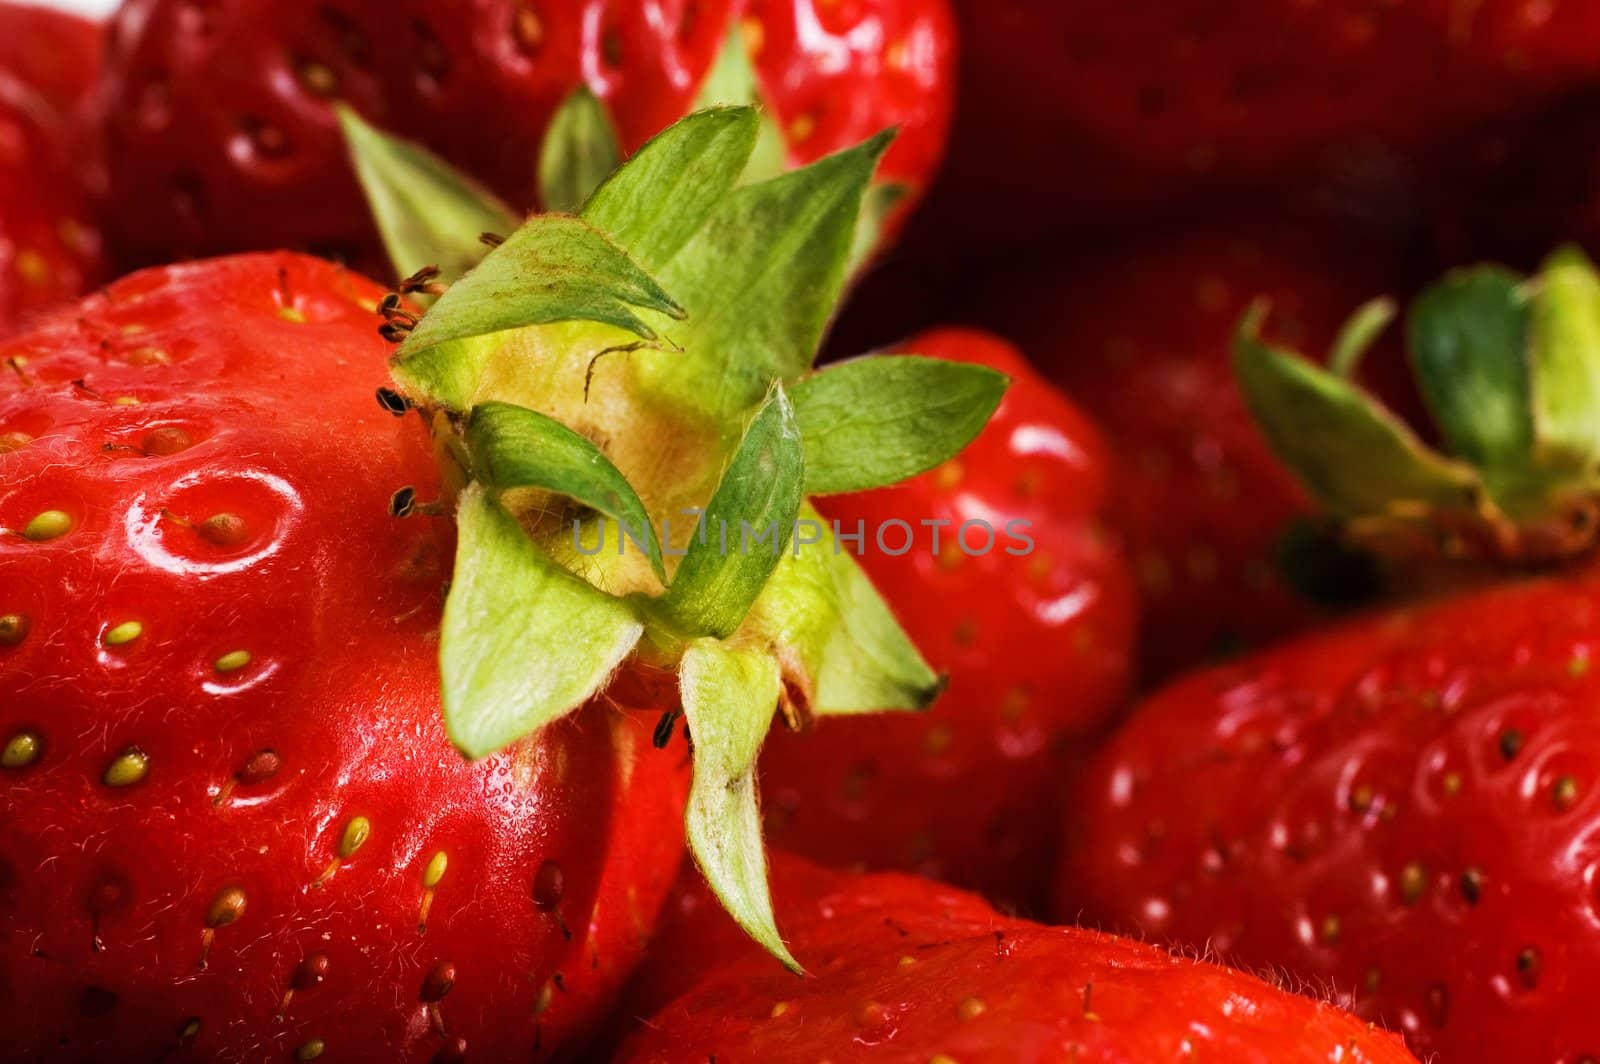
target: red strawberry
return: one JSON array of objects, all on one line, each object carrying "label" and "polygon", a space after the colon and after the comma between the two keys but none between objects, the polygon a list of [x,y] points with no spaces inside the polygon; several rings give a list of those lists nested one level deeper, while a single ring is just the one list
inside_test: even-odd
[{"label": "red strawberry", "polygon": [[1057,909],[1210,949],[1241,965],[1270,964],[1335,987],[1357,1011],[1404,1031],[1416,1051],[1459,1061],[1590,1060],[1600,1046],[1600,1023],[1571,1003],[1600,982],[1595,883],[1600,874],[1600,817],[1591,794],[1600,757],[1590,659],[1600,641],[1594,610],[1600,483],[1594,459],[1600,415],[1593,330],[1600,321],[1600,272],[1577,250],[1557,251],[1534,279],[1494,265],[1454,271],[1417,297],[1405,324],[1411,362],[1440,436],[1437,449],[1343,377],[1260,340],[1258,311],[1247,319],[1235,349],[1240,383],[1263,430],[1348,537],[1379,554],[1402,591],[1419,582],[1471,585],[1533,567],[1569,566],[1567,575],[1450,597],[1433,605],[1385,613],[1171,687],[1148,702],[1099,760],[1072,808],[1072,854],[1061,870]]},{"label": "red strawberry", "polygon": [[[993,370],[930,359],[868,358],[813,373],[809,364],[847,273],[859,207],[888,138],[881,136],[795,173],[738,187],[761,132],[754,108],[718,106],[679,121],[606,180],[580,213],[530,217],[465,272],[423,271],[389,296],[331,265],[281,252],[137,274],[0,350],[0,463],[0,948],[0,1049],[30,1057],[53,1045],[75,1057],[293,1054],[308,1060],[342,1044],[354,1059],[569,1054],[641,946],[684,839],[739,924],[790,965],[772,922],[753,772],[760,744],[780,705],[824,716],[926,706],[940,685],[855,562],[834,548],[805,496],[886,485],[941,463],[979,432],[1005,385]],[[391,192],[410,178],[463,188],[415,148],[390,142],[346,113],[365,173]],[[473,239],[442,226],[410,225],[407,247],[430,254]],[[877,396],[941,394],[937,417]],[[680,717],[695,754],[686,807],[679,751]]]},{"label": "red strawberry", "polygon": [[1600,641],[1594,602],[1600,587],[1587,575],[1475,593],[1423,608],[1388,613],[1301,640],[1278,651],[1189,678],[1152,698],[1103,754],[1072,808],[1071,857],[1062,867],[1056,910],[1150,937],[1201,946],[1244,966],[1272,965],[1336,993],[1359,1014],[1402,1031],[1418,1055],[1453,1061],[1579,1061],[1600,1053],[1600,1019],[1577,1004],[1600,983],[1600,918],[1597,914],[1600,736],[1593,708],[1600,693],[1590,659]]},{"label": "red strawberry", "polygon": [[68,145],[68,134],[60,118],[35,94],[0,68],[0,336],[8,334],[29,318],[57,303],[76,297],[98,280],[102,271],[98,236],[85,220],[86,211]]},{"label": "red strawberry", "polygon": [[951,30],[944,0],[873,0],[843,5],[812,0],[763,0],[745,13],[737,0],[601,3],[596,0],[434,0],[322,2],[265,0],[219,6],[176,0],[130,0],[113,23],[103,108],[110,195],[106,209],[118,252],[137,260],[188,253],[280,246],[308,247],[347,255],[371,253],[374,236],[344,157],[332,101],[343,100],[374,121],[424,144],[520,208],[532,205],[542,141],[557,105],[582,84],[606,102],[625,149],[632,150],[691,107],[711,65],[739,21],[791,162],[808,162],[898,122],[904,128],[881,176],[920,189],[940,157],[950,101]]},{"label": "red strawberry", "polygon": [[[1323,614],[1285,582],[1279,560],[1287,528],[1309,509],[1304,493],[1279,463],[1250,418],[1234,380],[1231,356],[1234,331],[1244,310],[1259,296],[1270,301],[1269,331],[1314,351],[1324,351],[1347,317],[1375,291],[1382,291],[1393,266],[1370,252],[1292,226],[1216,225],[1085,257],[1063,266],[1033,264],[998,276],[989,286],[980,316],[1014,336],[1051,379],[1104,424],[1117,457],[1112,481],[1113,522],[1124,538],[1142,590],[1142,645],[1147,678],[1159,678],[1194,663],[1303,629]],[[1397,360],[1385,350],[1373,353],[1367,364],[1380,379],[1396,378]]]},{"label": "red strawberry", "polygon": [[0,351],[22,368],[0,382],[0,684],[4,774],[0,774],[0,1055],[8,1059],[156,1059],[176,1052],[221,1059],[330,1055],[352,1059],[459,1059],[458,1046],[494,1060],[561,1044],[590,1026],[629,967],[680,858],[681,753],[650,750],[650,719],[599,704],[502,755],[469,764],[452,751],[439,721],[436,623],[452,545],[447,523],[389,517],[390,494],[406,484],[428,499],[439,489],[427,440],[372,401],[389,347],[377,337],[376,287],[317,260],[271,254],[136,274]]},{"label": "red strawberry", "polygon": [[1394,1036],[1372,1029],[1328,1005],[1300,999],[1249,977],[1141,944],[1075,928],[1052,928],[1001,916],[970,895],[902,875],[849,876],[821,871],[790,857],[774,865],[779,914],[811,976],[799,981],[736,939],[700,889],[686,884],[647,965],[638,1004],[649,1005],[668,993],[675,997],[650,1013],[616,1059],[622,1062],[799,1061],[988,1062],[1034,1061],[1137,1062],[1195,1057],[1257,1062],[1307,1061],[1398,1062],[1413,1060]]},{"label": "red strawberry", "polygon": [[[848,531],[865,522],[864,566],[898,612],[923,653],[947,671],[948,688],[928,713],[885,720],[825,720],[802,735],[775,732],[762,759],[762,783],[770,837],[786,848],[832,864],[917,870],[1026,905],[1042,898],[1041,853],[1051,846],[1063,742],[1099,731],[1129,690],[1134,620],[1132,579],[1120,553],[1106,542],[1100,523],[1108,492],[1106,457],[1097,430],[1031,370],[1014,348],[984,333],[949,328],[913,338],[904,350],[992,367],[1013,380],[991,424],[958,458],[903,485],[826,500],[823,511]],[[1031,546],[1008,536],[1008,522],[1027,521]],[[914,531],[913,549],[899,554],[908,533],[884,525],[903,520]],[[943,521],[937,551],[927,521]],[[966,550],[955,537],[970,520]],[[994,532],[994,547],[985,550],[985,525]]]},{"label": "red strawberry", "polygon": [[0,68],[10,72],[41,95],[46,101],[64,113],[69,113],[85,102],[99,74],[103,49],[102,26],[97,23],[70,13],[32,3],[4,1],[0,3]]},{"label": "red strawberry", "polygon": [[[948,178],[942,184],[935,224],[965,226],[981,215],[985,236],[1022,236],[1071,224],[1096,226],[1132,213],[1164,209],[1224,189],[1330,183],[1379,194],[1449,135],[1490,116],[1513,116],[1591,80],[1600,72],[1600,19],[1586,0],[1340,0],[1310,4],[1301,0],[1165,0],[1133,9],[1096,0],[956,0],[963,44],[962,91]],[[1005,206],[1003,212],[972,212],[969,204],[978,199]]]}]

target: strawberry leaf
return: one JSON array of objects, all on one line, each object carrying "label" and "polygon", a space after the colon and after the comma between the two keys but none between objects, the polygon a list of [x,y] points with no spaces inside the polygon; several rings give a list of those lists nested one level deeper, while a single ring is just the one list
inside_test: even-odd
[{"label": "strawberry leaf", "polygon": [[336,108],[348,151],[396,275],[405,276],[427,265],[438,266],[445,281],[461,276],[483,257],[485,249],[478,237],[485,232],[508,233],[520,223],[517,215],[488,191],[427,150],[375,128],[345,104]]},{"label": "strawberry leaf", "polygon": [[1454,454],[1487,470],[1526,467],[1534,441],[1527,345],[1531,313],[1521,277],[1501,267],[1481,267],[1452,273],[1417,299],[1408,320],[1408,342],[1418,385],[1440,432]]},{"label": "strawberry leaf", "polygon": [[683,656],[678,676],[684,711],[694,746],[693,778],[686,817],[688,843],[709,885],[742,928],[794,972],[801,970],[779,936],[771,902],[754,776],[757,754],[770,725],[780,692],[780,673],[776,660],[766,652],[732,648],[706,638],[690,643]]},{"label": "strawberry leaf", "polygon": [[600,184],[581,211],[585,221],[604,232],[647,269],[660,269],[682,249],[729,194],[749,158],[757,136],[757,116],[751,108],[724,107],[690,114],[650,140],[621,168]]},{"label": "strawberry leaf", "polygon": [[663,613],[680,631],[726,638],[740,626],[788,546],[802,500],[803,449],[791,402],[781,386],[776,386],[749,425],[701,519],[701,527],[674,575],[672,586],[658,602]]},{"label": "strawberry leaf", "polygon": [[684,312],[659,284],[602,233],[575,217],[543,214],[530,219],[476,267],[451,286],[399,347],[392,368],[396,380],[409,391],[457,411],[470,408],[483,363],[493,346],[466,341],[513,329],[569,321],[588,321],[612,326],[652,342],[659,338],[637,311],[682,319]]},{"label": "strawberry leaf", "polygon": [[1383,514],[1393,500],[1408,500],[1435,508],[1476,510],[1486,493],[1473,468],[1432,451],[1400,420],[1350,382],[1303,359],[1265,344],[1258,336],[1267,308],[1258,303],[1246,313],[1235,341],[1235,368],[1248,408],[1277,453],[1323,504],[1342,517]]},{"label": "strawberry leaf", "polygon": [[454,577],[444,610],[440,652],[442,695],[446,727],[453,742],[469,757],[487,756],[573,710],[594,694],[637,643],[644,627],[626,604],[599,591],[544,556],[515,519],[480,486],[473,484],[462,491],[458,512],[459,536]]},{"label": "strawberry leaf", "polygon": [[679,339],[686,356],[669,367],[660,367],[652,386],[664,395],[714,418],[728,418],[760,401],[772,381],[795,378],[809,367],[841,292],[862,196],[893,134],[885,133],[805,168],[762,183],[735,189],[662,273],[662,281],[690,311],[690,321]]},{"label": "strawberry leaf", "polygon": [[787,169],[787,149],[783,135],[761,95],[759,81],[750,57],[748,41],[740,20],[734,20],[723,46],[700,89],[695,100],[695,109],[723,106],[744,106],[759,111],[759,134],[742,175],[743,182],[763,181],[781,174]]},{"label": "strawberry leaf", "polygon": [[978,435],[1000,402],[1008,383],[1006,376],[986,367],[909,355],[862,357],[830,366],[794,384],[791,395],[805,449],[805,490],[809,495],[859,491],[896,483],[928,470],[960,452]]},{"label": "strawberry leaf", "polygon": [[554,115],[542,145],[538,171],[540,205],[547,211],[575,214],[594,191],[620,164],[622,152],[605,106],[587,86],[580,86],[571,93]]},{"label": "strawberry leaf", "polygon": [[882,245],[890,217],[912,192],[911,186],[899,181],[874,184],[867,192],[861,205],[861,214],[856,227],[847,269],[848,276],[856,277],[871,260]]},{"label": "strawberry leaf", "polygon": [[1563,248],[1550,256],[1537,278],[1528,353],[1535,426],[1540,462],[1547,469],[1587,476],[1600,456],[1600,327],[1600,278],[1588,258],[1577,248]]},{"label": "strawberry leaf", "polygon": [[492,402],[475,406],[465,428],[473,479],[498,492],[522,488],[538,488],[564,495],[623,524],[642,544],[659,579],[667,582],[660,548],[646,509],[626,479],[594,443],[555,420],[537,412],[506,403]]},{"label": "strawberry leaf", "polygon": [[799,526],[804,532],[774,571],[751,612],[747,629],[773,644],[788,677],[805,693],[811,712],[821,717],[898,709],[925,709],[943,689],[943,681],[926,663],[873,585],[821,516],[807,504],[801,509]]}]

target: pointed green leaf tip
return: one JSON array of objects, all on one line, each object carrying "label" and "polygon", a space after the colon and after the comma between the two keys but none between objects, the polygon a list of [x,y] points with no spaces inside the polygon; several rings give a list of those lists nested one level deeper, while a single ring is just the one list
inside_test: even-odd
[{"label": "pointed green leaf tip", "polygon": [[670,399],[720,418],[730,418],[760,401],[771,381],[795,378],[809,368],[842,290],[862,201],[878,162],[894,137],[886,131],[860,145],[774,179],[734,190],[661,274],[662,283],[688,307],[689,319],[679,341],[685,349],[684,367],[651,383]]},{"label": "pointed green leaf tip", "polygon": [[487,756],[577,708],[601,687],[637,643],[644,628],[627,605],[600,592],[549,559],[524,532],[519,523],[478,485],[469,485],[459,499],[456,571],[445,607],[441,636],[441,683],[446,726],[453,742],[470,757]]},{"label": "pointed green leaf tip", "polygon": [[543,489],[564,495],[621,523],[642,544],[657,576],[665,584],[666,576],[659,544],[647,511],[630,484],[594,443],[547,416],[511,404],[492,402],[475,407],[467,423],[466,436],[474,480],[497,491],[524,488]]},{"label": "pointed green leaf tip", "polygon": [[1275,349],[1259,339],[1267,309],[1265,304],[1257,304],[1246,313],[1235,342],[1235,368],[1248,408],[1274,448],[1325,507],[1344,517],[1385,513],[1393,499],[1413,500],[1437,508],[1474,509],[1481,495],[1478,478],[1469,467],[1437,456],[1402,422],[1358,388],[1337,375],[1292,354]]},{"label": "pointed green leaf tip", "polygon": [[621,161],[622,153],[604,104],[585,86],[580,86],[566,99],[553,118],[544,140],[539,163],[540,203],[546,211],[576,213],[603,180],[615,170]]},{"label": "pointed green leaf tip", "polygon": [[864,357],[836,364],[799,381],[791,390],[801,435],[805,442],[805,492],[818,495],[859,491],[897,483],[934,467],[960,452],[978,435],[999,404],[1009,381],[1004,375],[986,367],[909,355]]},{"label": "pointed green leaf tip", "polygon": [[1568,247],[1551,254],[1533,285],[1534,300],[1529,353],[1537,450],[1546,470],[1578,476],[1589,482],[1600,451],[1600,278],[1590,260],[1576,247]]},{"label": "pointed green leaf tip", "polygon": [[392,368],[395,379],[411,393],[452,409],[465,410],[472,403],[488,345],[461,343],[503,331],[564,321],[587,321],[613,326],[652,342],[658,334],[638,313],[643,310],[681,320],[684,311],[650,276],[609,239],[580,219],[559,215],[539,215],[529,220],[443,295],[398,348]]},{"label": "pointed green leaf tip", "polygon": [[678,677],[685,715],[694,745],[693,777],[686,822],[689,845],[707,881],[730,914],[752,937],[794,972],[801,969],[779,936],[771,903],[754,775],[757,756],[778,702],[781,682],[777,660],[765,652],[735,648],[704,638],[691,644],[684,654]]},{"label": "pointed green leaf tip", "polygon": [[404,277],[424,267],[436,266],[446,282],[460,276],[480,260],[486,250],[479,239],[484,232],[508,233],[521,219],[488,191],[422,147],[391,136],[364,121],[349,105],[337,104],[336,109],[349,154],[396,275]]},{"label": "pointed green leaf tip", "polygon": [[794,410],[781,385],[777,384],[750,424],[701,519],[699,529],[675,575],[672,586],[660,602],[662,613],[681,631],[725,638],[737,631],[787,549],[801,504],[804,473],[803,449]]}]

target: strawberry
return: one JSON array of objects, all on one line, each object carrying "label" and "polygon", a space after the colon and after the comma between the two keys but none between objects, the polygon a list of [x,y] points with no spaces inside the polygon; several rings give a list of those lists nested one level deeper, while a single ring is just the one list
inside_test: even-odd
[{"label": "strawberry", "polygon": [[[988,427],[957,459],[902,485],[827,500],[823,511],[846,527],[871,528],[861,561],[878,586],[903,612],[907,629],[924,653],[947,668],[948,687],[929,713],[890,720],[828,720],[802,735],[775,733],[763,757],[762,782],[771,837],[785,848],[831,864],[910,869],[979,889],[1015,904],[1036,905],[1042,899],[1041,854],[1051,846],[1063,742],[1099,731],[1129,689],[1134,620],[1133,582],[1121,554],[1107,542],[1099,523],[1108,498],[1107,457],[1096,429],[1035,373],[1014,348],[983,333],[949,328],[917,336],[903,346],[921,354],[987,366],[1009,375],[1013,384]],[[966,521],[974,552],[984,540],[983,522],[1005,541],[1010,521],[1027,521],[1031,549],[971,556],[955,538]],[[914,549],[902,551],[906,534],[888,528],[880,544],[875,530],[894,519],[912,523]],[[937,550],[927,521],[944,521]]]},{"label": "strawberry", "polygon": [[1056,911],[1155,939],[1189,944],[1251,969],[1268,964],[1335,993],[1358,1014],[1402,1031],[1417,1055],[1453,1061],[1582,1060],[1600,1045],[1600,1022],[1573,1003],[1600,979],[1595,900],[1596,766],[1600,761],[1590,654],[1600,638],[1592,604],[1598,587],[1587,575],[1469,593],[1426,607],[1384,613],[1182,681],[1147,701],[1099,759],[1071,807],[1070,858],[1061,867]]},{"label": "strawberry", "polygon": [[[1287,530],[1309,510],[1307,498],[1255,429],[1232,376],[1231,340],[1240,315],[1257,295],[1271,298],[1270,328],[1278,336],[1318,345],[1334,337],[1344,320],[1392,269],[1379,256],[1301,228],[1216,224],[1059,265],[1032,263],[997,276],[985,293],[979,316],[1016,338],[1052,380],[1104,424],[1116,456],[1112,516],[1137,573],[1141,592],[1142,655],[1146,677],[1157,679],[1192,664],[1314,624],[1323,612],[1290,585],[1281,564]],[[1376,352],[1369,362],[1378,375],[1395,376],[1388,352]]]},{"label": "strawberry", "polygon": [[962,85],[948,179],[942,185],[933,223],[972,229],[974,199],[1006,205],[1004,212],[984,212],[981,238],[1014,237],[1165,211],[1227,190],[1324,185],[1389,197],[1446,138],[1487,117],[1515,117],[1595,79],[1600,20],[1586,0],[1336,0],[1314,4],[1299,0],[1165,0],[1132,10],[1094,0],[956,0],[963,45]]},{"label": "strawberry", "polygon": [[[813,373],[809,364],[845,279],[860,209],[886,135],[776,179],[739,186],[761,132],[754,108],[722,106],[678,121],[603,182],[581,213],[533,216],[465,270],[424,270],[389,295],[335,266],[281,251],[137,273],[0,349],[0,779],[0,1057],[315,1059],[328,1050],[361,1060],[545,1057],[576,1052],[640,950],[686,842],[740,926],[792,966],[772,924],[753,772],[761,741],[778,710],[823,716],[926,706],[939,681],[805,497],[888,484],[938,464],[971,440],[1005,388],[997,372],[933,359],[866,358]],[[362,170],[398,190],[425,156],[344,114]],[[442,215],[412,216],[411,248],[475,240],[442,198],[422,195]],[[872,397],[897,392],[966,395],[928,416]],[[437,158],[422,171],[461,190]],[[849,431],[822,431],[847,410]]]},{"label": "strawberry", "polygon": [[87,101],[100,70],[103,48],[102,25],[70,13],[34,3],[0,2],[0,69],[9,71],[59,111],[69,114]]},{"label": "strawberry", "polygon": [[64,123],[38,96],[0,67],[0,336],[11,333],[30,317],[59,302],[74,298],[98,280],[102,270],[98,234],[86,223],[87,207],[79,190]]},{"label": "strawberry", "polygon": [[649,750],[650,718],[597,705],[508,753],[471,764],[452,754],[438,713],[437,604],[452,548],[449,524],[389,517],[389,495],[404,484],[429,497],[438,487],[425,437],[382,411],[371,397],[389,347],[378,336],[377,287],[316,260],[269,254],[136,274],[0,351],[20,368],[0,388],[5,445],[0,548],[4,771],[0,781],[0,930],[6,976],[0,1056],[19,1060],[59,1047],[60,1059],[150,1059],[181,1051],[217,1059],[250,1052],[313,1057],[320,1046],[361,1060],[451,1053],[461,1044],[492,1058],[565,1041],[589,1025],[630,965],[677,862],[681,756]]},{"label": "strawberry", "polygon": [[618,1062],[770,1061],[776,1064],[824,1059],[905,1061],[1141,1061],[1213,1057],[1241,1061],[1304,1061],[1399,1062],[1413,1060],[1394,1036],[1372,1029],[1329,1005],[1300,999],[1255,979],[1145,945],[1078,928],[1053,928],[1002,916],[969,895],[904,875],[853,876],[826,872],[786,857],[774,869],[780,915],[812,977],[799,982],[732,936],[701,892],[686,884],[645,969],[638,1004],[663,994],[676,995],[646,1017],[617,1057]]},{"label": "strawberry", "polygon": [[[536,194],[544,141],[559,105],[582,85],[605,102],[605,115],[588,132],[586,149],[613,154],[612,131],[629,152],[700,101],[760,96],[770,104],[773,124],[758,170],[813,161],[897,122],[905,132],[885,162],[886,190],[925,187],[941,154],[949,107],[952,36],[944,0],[873,0],[845,5],[804,0],[681,0],[600,4],[587,0],[340,2],[262,0],[226,5],[196,5],[184,0],[129,0],[113,21],[102,107],[110,191],[105,211],[116,250],[135,262],[196,253],[283,246],[317,249],[361,260],[377,246],[340,146],[334,101],[344,101],[370,119],[430,147],[520,210],[542,197],[548,209],[578,206]],[[726,40],[733,49],[707,81]]]},{"label": "strawberry", "polygon": [[[1421,575],[1457,589],[1431,604],[1390,610],[1170,687],[1143,705],[1096,763],[1071,809],[1072,858],[1062,865],[1056,908],[1164,939],[1208,946],[1233,963],[1274,966],[1336,989],[1357,1012],[1403,1031],[1416,1052],[1456,1061],[1581,1060],[1600,1051],[1600,1024],[1571,1002],[1600,979],[1594,882],[1599,873],[1594,767],[1600,760],[1590,656],[1600,639],[1594,615],[1599,407],[1594,389],[1600,274],[1578,251],[1558,251],[1533,280],[1496,266],[1454,271],[1416,299],[1405,329],[1418,382],[1439,430],[1438,449],[1342,376],[1260,341],[1260,310],[1247,317],[1236,350],[1240,381],[1265,431],[1350,538],[1377,553],[1407,585]],[[1533,568],[1555,571],[1541,579],[1510,583],[1506,575]]]}]

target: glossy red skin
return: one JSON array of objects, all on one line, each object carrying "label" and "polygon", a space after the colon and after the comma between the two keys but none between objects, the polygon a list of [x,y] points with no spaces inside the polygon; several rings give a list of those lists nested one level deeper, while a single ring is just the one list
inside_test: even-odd
[{"label": "glossy red skin", "polygon": [[[820,500],[819,506],[848,531],[864,520],[870,538],[861,562],[927,660],[949,677],[949,686],[927,713],[817,720],[804,735],[775,729],[763,752],[760,775],[769,836],[779,846],[834,865],[912,870],[986,892],[1009,903],[1037,909],[1047,872],[1066,746],[1101,730],[1129,692],[1135,619],[1131,573],[1100,527],[1108,490],[1106,456],[1099,435],[1086,418],[1039,378],[1014,348],[985,333],[946,328],[911,339],[900,350],[989,366],[1009,375],[1013,383],[991,423],[958,459],[900,486]],[[997,546],[983,556],[964,555],[953,543],[954,530],[968,519],[987,520],[997,531]],[[871,538],[881,523],[897,518],[919,527],[914,549],[898,557],[883,552]],[[1019,557],[1006,555],[1005,524],[1012,519],[1032,520],[1033,553]],[[922,520],[949,519],[937,556]],[[889,531],[887,543],[896,549],[903,534]]]},{"label": "glossy red skin", "polygon": [[656,995],[673,995],[670,1002],[646,1014],[617,1058],[619,1064],[719,1061],[812,1064],[818,1060],[904,1062],[1081,1062],[1085,1064],[1129,1064],[1189,1058],[1252,1062],[1348,1061],[1390,1064],[1413,1060],[1396,1037],[1370,1028],[1330,1005],[1299,998],[1237,973],[1134,942],[1076,928],[1053,928],[1001,916],[973,896],[905,875],[843,876],[778,854],[773,867],[778,920],[809,977],[797,979],[743,940],[696,880],[683,883],[637,989],[636,1005],[651,1005]]},{"label": "glossy red skin", "polygon": [[[1013,335],[1049,378],[1102,424],[1115,454],[1111,496],[1113,520],[1138,575],[1141,598],[1141,662],[1146,681],[1164,678],[1184,668],[1288,636],[1325,616],[1289,588],[1274,560],[1286,524],[1310,510],[1304,491],[1270,451],[1245,407],[1233,375],[1232,346],[1238,323],[1253,299],[1269,299],[1268,338],[1321,358],[1348,316],[1367,299],[1392,292],[1394,264],[1329,236],[1290,225],[1219,224],[1145,240],[1064,263],[1028,262],[994,277],[982,298],[977,317]],[[1406,400],[1397,328],[1364,360],[1364,379],[1386,396]]]},{"label": "glossy red skin", "polygon": [[[1151,698],[1100,757],[1071,807],[1070,858],[1061,868],[1056,911],[1149,937],[1201,946],[1253,970],[1269,964],[1314,987],[1332,987],[1357,1013],[1403,1031],[1417,1055],[1455,1062],[1579,1061],[1600,1052],[1600,1016],[1580,1005],[1600,987],[1600,789],[1600,676],[1585,664],[1600,645],[1595,576],[1585,575],[1492,589],[1351,623],[1233,666],[1194,675]],[[1475,904],[1461,883],[1472,868],[1482,873]],[[1556,782],[1569,775],[1576,787],[1569,803],[1557,796]],[[1517,959],[1526,948],[1538,951],[1522,970]]]},{"label": "glossy red skin", "polygon": [[100,279],[104,271],[98,233],[87,223],[88,207],[81,192],[64,122],[38,95],[0,68],[0,338],[14,331],[51,306],[76,298]]},{"label": "glossy red skin", "polygon": [[[1600,67],[1600,16],[1586,0],[1431,0],[1168,0],[1131,6],[1094,0],[955,0],[963,46],[961,95],[949,171],[934,205],[938,223],[962,227],[977,238],[1028,237],[1070,225],[1095,226],[1180,206],[1247,186],[1281,191],[1310,184],[1383,184],[1462,130],[1489,117],[1517,115],[1593,80]],[[974,212],[973,202],[994,204],[996,211]]]},{"label": "glossy red skin", "polygon": [[6,70],[37,92],[49,103],[64,113],[71,112],[86,100],[98,76],[103,52],[102,26],[98,23],[63,11],[30,3],[0,2],[0,70]]},{"label": "glossy red skin", "polygon": [[[0,349],[0,359],[26,359],[27,383],[11,372],[0,383],[0,527],[0,614],[28,617],[26,636],[0,648],[0,742],[31,729],[43,738],[34,763],[0,771],[0,1058],[65,1060],[281,1060],[319,1037],[333,1060],[448,1060],[458,1038],[476,1060],[527,1059],[569,1047],[593,1026],[630,970],[680,861],[685,749],[652,750],[653,712],[594,704],[507,753],[468,764],[444,737],[437,694],[437,620],[453,544],[448,520],[389,518],[389,495],[408,484],[427,500],[440,490],[426,433],[414,418],[394,419],[373,400],[390,348],[376,336],[376,286],[319,260],[275,253],[136,273]],[[130,745],[148,754],[148,775],[120,790],[102,782],[108,764]],[[35,543],[13,531],[52,507],[74,516],[65,536]],[[330,962],[323,982],[295,992],[280,1022],[274,1018],[303,958],[322,951]],[[243,518],[243,540],[221,547],[192,527],[216,512]],[[246,898],[243,914],[203,942],[218,895],[236,887]],[[540,909],[532,887],[544,862],[558,862],[565,884],[553,909]],[[318,888],[354,816],[370,821],[370,837]],[[147,454],[150,431],[181,427],[192,445],[170,454]],[[421,930],[425,869],[439,850],[449,858]],[[236,778],[263,748],[277,752],[279,770],[260,782]],[[455,985],[430,1017],[428,979],[453,964]],[[121,648],[103,645],[108,626],[138,619],[144,633]],[[253,655],[245,668],[224,674],[211,663],[238,648]]]},{"label": "glossy red skin", "polygon": [[[317,62],[334,76],[332,93],[381,125],[430,147],[519,207],[533,206],[537,160],[550,115],[575,87],[586,82],[607,103],[629,150],[688,111],[744,0],[542,0],[537,5],[508,0],[341,0],[257,0],[208,9],[180,0],[130,0],[114,20],[102,103],[110,189],[105,211],[119,254],[136,262],[188,254],[291,245],[361,259],[377,247],[368,213],[348,165],[329,96],[295,74],[296,63]],[[764,0],[750,14],[763,88],[788,132],[796,162],[838,150],[896,122],[908,127],[883,167],[885,177],[925,186],[941,153],[948,117],[953,43],[946,0],[863,0],[844,6],[808,0]],[[518,12],[531,13],[542,36],[532,56],[520,26]],[[423,50],[420,26],[438,45]],[[345,19],[343,30],[329,22],[330,10]]]}]

